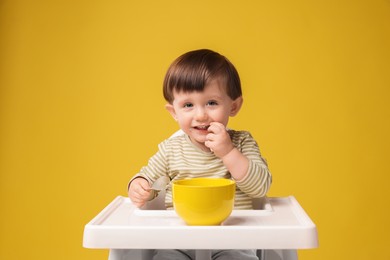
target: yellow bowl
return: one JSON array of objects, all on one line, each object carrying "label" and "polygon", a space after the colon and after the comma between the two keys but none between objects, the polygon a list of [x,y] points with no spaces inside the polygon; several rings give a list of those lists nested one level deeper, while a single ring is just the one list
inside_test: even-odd
[{"label": "yellow bowl", "polygon": [[173,202],[174,208],[177,214],[189,225],[220,225],[231,213],[234,205],[235,187],[235,183],[233,180],[220,178],[195,178],[193,179],[177,180],[173,182],[172,186]]}]

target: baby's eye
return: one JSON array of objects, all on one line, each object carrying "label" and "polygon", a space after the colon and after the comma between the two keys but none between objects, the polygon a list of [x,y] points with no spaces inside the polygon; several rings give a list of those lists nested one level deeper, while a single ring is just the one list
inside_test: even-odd
[{"label": "baby's eye", "polygon": [[193,107],[193,104],[191,103],[186,103],[182,106],[185,108],[189,108]]},{"label": "baby's eye", "polygon": [[206,104],[209,106],[215,106],[219,104],[215,101],[210,101]]}]

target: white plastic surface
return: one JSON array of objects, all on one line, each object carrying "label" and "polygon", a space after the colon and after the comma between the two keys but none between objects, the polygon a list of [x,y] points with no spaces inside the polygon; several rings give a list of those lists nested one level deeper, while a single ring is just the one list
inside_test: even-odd
[{"label": "white plastic surface", "polygon": [[316,227],[293,196],[282,198],[269,198],[264,210],[234,210],[229,218],[220,226],[187,226],[173,211],[157,210],[140,210],[133,206],[128,198],[118,196],[108,206],[86,225],[84,231],[83,246],[87,248],[126,249],[238,249],[260,248],[265,249],[301,249],[314,248],[318,246],[317,232]]}]

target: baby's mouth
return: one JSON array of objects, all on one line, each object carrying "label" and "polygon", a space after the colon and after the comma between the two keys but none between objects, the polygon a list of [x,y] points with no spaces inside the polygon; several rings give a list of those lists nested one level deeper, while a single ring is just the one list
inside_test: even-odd
[{"label": "baby's mouth", "polygon": [[207,129],[211,126],[209,125],[203,125],[205,126],[201,125],[203,126],[195,126],[194,128],[197,130],[209,130]]}]

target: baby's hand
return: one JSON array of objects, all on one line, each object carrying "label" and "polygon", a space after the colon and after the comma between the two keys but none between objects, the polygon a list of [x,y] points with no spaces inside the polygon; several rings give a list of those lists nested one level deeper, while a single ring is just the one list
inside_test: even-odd
[{"label": "baby's hand", "polygon": [[209,125],[211,126],[208,128],[209,133],[206,137],[206,140],[205,144],[217,157],[222,158],[231,151],[234,147],[231,141],[230,135],[229,134],[226,129],[226,127],[222,124],[217,122],[213,122]]},{"label": "baby's hand", "polygon": [[153,190],[150,190],[149,182],[145,179],[140,177],[135,179],[131,182],[128,192],[128,195],[132,202],[136,207],[140,207],[144,205],[150,198],[152,194]]}]

